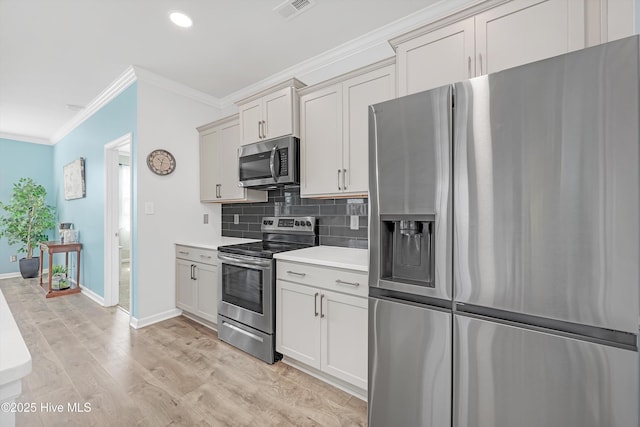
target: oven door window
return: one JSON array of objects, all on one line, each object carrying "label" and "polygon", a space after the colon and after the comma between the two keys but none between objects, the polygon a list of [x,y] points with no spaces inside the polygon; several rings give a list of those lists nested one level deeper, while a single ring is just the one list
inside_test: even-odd
[{"label": "oven door window", "polygon": [[222,263],[222,299],[226,302],[263,315],[263,274],[262,270],[242,267]]}]

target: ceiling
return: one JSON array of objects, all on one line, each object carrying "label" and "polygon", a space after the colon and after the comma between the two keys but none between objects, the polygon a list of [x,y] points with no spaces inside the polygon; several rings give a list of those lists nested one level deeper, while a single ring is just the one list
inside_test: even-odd
[{"label": "ceiling", "polygon": [[[0,0],[0,136],[12,135],[41,140],[51,140],[53,134],[78,113],[67,109],[67,104],[85,106],[132,65],[137,66],[217,98],[222,98],[294,65],[433,4],[439,0],[316,0],[316,4],[295,18],[288,21],[272,10],[283,0]],[[193,18],[193,28],[185,29],[174,26],[167,18],[171,10],[182,10]]]}]

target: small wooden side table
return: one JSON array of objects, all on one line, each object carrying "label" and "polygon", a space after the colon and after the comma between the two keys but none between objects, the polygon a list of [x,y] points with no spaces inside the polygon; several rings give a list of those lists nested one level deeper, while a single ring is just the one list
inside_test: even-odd
[{"label": "small wooden side table", "polygon": [[[40,262],[39,266],[40,280],[40,285],[46,292],[46,298],[54,297],[78,293],[81,292],[79,279],[80,275],[80,255],[82,247],[82,243],[63,243],[55,241],[40,242]],[[77,252],[77,258],[76,285],[64,290],[52,290],[52,285],[53,253],[65,253],[65,266],[68,270],[69,252]],[[43,288],[43,254],[47,251],[49,258],[48,262],[49,266],[48,283],[48,288]]]}]

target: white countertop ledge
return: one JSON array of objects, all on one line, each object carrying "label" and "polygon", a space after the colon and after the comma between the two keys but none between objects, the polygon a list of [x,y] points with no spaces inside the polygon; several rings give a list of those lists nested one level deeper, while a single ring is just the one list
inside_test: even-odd
[{"label": "white countertop ledge", "polygon": [[262,240],[258,239],[250,239],[230,237],[219,237],[207,242],[202,242],[184,241],[176,242],[176,245],[179,245],[197,248],[216,250],[221,246],[231,245],[235,244],[256,242]]},{"label": "white countertop ledge", "polygon": [[323,266],[340,268],[364,272],[368,272],[368,250],[364,249],[348,248],[332,246],[315,246],[313,247],[285,252],[274,255],[274,259],[305,263]]},{"label": "white countertop ledge", "polygon": [[4,296],[0,290],[0,390],[7,384],[20,380],[32,371],[32,358],[8,305]]}]

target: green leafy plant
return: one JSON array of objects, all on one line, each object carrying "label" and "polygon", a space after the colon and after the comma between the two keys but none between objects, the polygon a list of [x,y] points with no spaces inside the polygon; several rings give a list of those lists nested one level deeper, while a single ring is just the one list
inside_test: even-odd
[{"label": "green leafy plant", "polygon": [[6,237],[9,244],[19,244],[19,250],[26,253],[26,258],[30,260],[33,256],[33,250],[40,242],[48,240],[47,232],[55,227],[55,208],[46,204],[46,189],[41,185],[37,184],[30,178],[21,178],[13,185],[13,193],[9,203],[0,203],[0,207],[6,212],[0,219],[0,237]]},{"label": "green leafy plant", "polygon": [[53,265],[51,274],[54,275],[64,275],[67,273],[67,269],[65,266],[61,265]]}]

